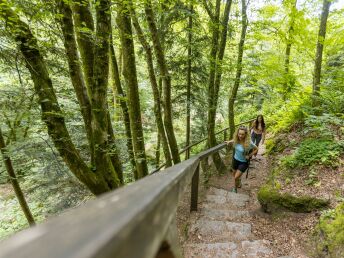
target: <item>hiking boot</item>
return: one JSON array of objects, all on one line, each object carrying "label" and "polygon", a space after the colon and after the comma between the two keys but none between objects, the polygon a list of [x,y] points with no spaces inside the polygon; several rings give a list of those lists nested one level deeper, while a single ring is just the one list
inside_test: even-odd
[{"label": "hiking boot", "polygon": [[237,188],[241,188],[242,186],[241,178],[240,180],[239,178]]},{"label": "hiking boot", "polygon": [[231,192],[236,193],[237,193],[237,189],[235,188],[233,188],[232,187]]}]

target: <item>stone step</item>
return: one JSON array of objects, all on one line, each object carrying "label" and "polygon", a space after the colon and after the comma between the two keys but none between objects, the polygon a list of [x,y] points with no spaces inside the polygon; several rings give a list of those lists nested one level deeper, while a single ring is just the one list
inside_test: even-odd
[{"label": "stone step", "polygon": [[213,209],[202,209],[201,212],[201,216],[214,220],[227,221],[231,221],[247,217],[249,217],[250,213],[248,211],[236,210],[231,210]]},{"label": "stone step", "polygon": [[222,196],[232,199],[242,199],[249,200],[249,196],[245,194],[235,193],[231,192],[227,190],[213,187],[210,187],[207,193],[207,194],[211,195],[215,195]]},{"label": "stone step", "polygon": [[190,229],[189,234],[194,235],[198,238],[200,242],[214,243],[217,242],[233,242],[250,239],[251,235],[251,225],[246,223],[237,223],[225,221],[221,221],[211,220],[205,218],[201,218],[192,225]]},{"label": "stone step", "polygon": [[205,201],[202,205],[202,207],[207,208],[218,208],[216,207],[231,209],[231,207],[236,207],[241,208],[245,207],[249,200],[249,196],[244,194],[242,194],[232,193],[227,191],[226,195],[225,196],[221,195],[210,194],[206,195],[205,200]]},{"label": "stone step", "polygon": [[198,244],[189,244],[184,247],[184,257],[191,258],[238,258],[243,257],[247,258],[268,257],[272,254],[272,251],[268,248],[269,242],[265,240],[257,240],[253,241],[243,241],[239,243],[228,242],[222,243],[216,243],[204,244],[206,243]]}]

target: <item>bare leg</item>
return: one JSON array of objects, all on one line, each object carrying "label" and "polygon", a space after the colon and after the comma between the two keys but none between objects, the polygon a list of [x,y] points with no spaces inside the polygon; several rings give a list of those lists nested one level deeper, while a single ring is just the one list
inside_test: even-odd
[{"label": "bare leg", "polygon": [[236,192],[237,190],[237,189],[240,183],[240,179],[242,174],[240,170],[236,170],[234,174],[234,188]]}]

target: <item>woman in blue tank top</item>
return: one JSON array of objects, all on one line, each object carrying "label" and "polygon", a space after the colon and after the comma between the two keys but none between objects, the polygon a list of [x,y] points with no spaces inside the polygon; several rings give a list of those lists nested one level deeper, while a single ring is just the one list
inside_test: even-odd
[{"label": "woman in blue tank top", "polygon": [[235,132],[233,136],[233,143],[234,153],[233,162],[232,166],[234,171],[234,187],[231,192],[237,192],[237,188],[239,187],[241,179],[242,174],[245,172],[249,165],[249,159],[258,152],[257,146],[251,142],[251,138],[247,126],[239,126]]}]

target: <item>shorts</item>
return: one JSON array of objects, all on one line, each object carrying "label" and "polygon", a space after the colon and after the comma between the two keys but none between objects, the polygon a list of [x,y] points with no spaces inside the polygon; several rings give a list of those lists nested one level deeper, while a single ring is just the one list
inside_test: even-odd
[{"label": "shorts", "polygon": [[247,170],[249,165],[248,162],[245,162],[239,161],[234,158],[233,159],[233,164],[232,166],[234,170],[238,170],[242,173],[243,173]]}]

